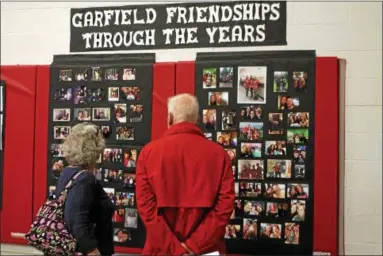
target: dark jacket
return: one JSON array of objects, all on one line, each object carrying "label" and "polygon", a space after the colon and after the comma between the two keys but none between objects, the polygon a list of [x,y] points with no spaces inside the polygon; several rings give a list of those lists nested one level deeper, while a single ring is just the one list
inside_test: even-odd
[{"label": "dark jacket", "polygon": [[[102,255],[110,255],[114,253],[113,236],[113,228],[112,217],[115,207],[102,187],[100,183],[96,180],[94,175],[88,172],[84,172],[76,179],[73,186],[68,193],[65,204],[64,219],[71,233],[77,241],[78,251],[84,254],[89,253],[97,248]],[[58,197],[72,177],[77,173],[78,169],[71,167],[66,167],[59,178],[56,192]]]}]

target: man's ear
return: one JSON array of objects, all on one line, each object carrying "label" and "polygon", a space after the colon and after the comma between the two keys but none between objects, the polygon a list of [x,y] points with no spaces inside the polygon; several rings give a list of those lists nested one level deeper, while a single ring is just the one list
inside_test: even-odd
[{"label": "man's ear", "polygon": [[173,126],[174,120],[174,116],[170,113],[168,113],[168,126],[169,128],[172,124]]}]

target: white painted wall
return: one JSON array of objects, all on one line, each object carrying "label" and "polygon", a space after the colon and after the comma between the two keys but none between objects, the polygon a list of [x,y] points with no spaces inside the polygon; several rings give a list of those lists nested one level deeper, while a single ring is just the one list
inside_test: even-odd
[{"label": "white painted wall", "polygon": [[[288,47],[228,48],[166,50],[156,51],[158,61],[171,61],[194,60],[196,51],[217,51],[315,49],[318,56],[335,56],[347,59],[346,104],[346,131],[345,230],[346,254],[382,255],[382,2],[288,2],[287,35]],[[121,5],[121,3],[101,2],[96,3],[86,2],[63,2],[59,3],[47,2],[34,3],[30,2],[1,2],[1,65],[30,64],[50,64],[54,54],[69,54],[70,7],[106,6]]]}]

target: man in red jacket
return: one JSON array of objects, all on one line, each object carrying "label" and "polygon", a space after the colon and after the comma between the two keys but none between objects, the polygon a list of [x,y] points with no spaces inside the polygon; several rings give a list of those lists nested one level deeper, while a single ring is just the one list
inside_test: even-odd
[{"label": "man in red jacket", "polygon": [[169,128],[164,137],[145,146],[141,152],[137,163],[136,178],[137,209],[146,227],[146,244],[141,254],[148,255],[198,255],[218,251],[225,254],[225,244],[224,239],[225,227],[228,223],[234,207],[234,180],[230,158],[221,146],[206,139],[203,132],[196,125],[198,118],[199,108],[197,100],[194,96],[187,94],[182,94],[170,98],[168,102],[168,122]]}]

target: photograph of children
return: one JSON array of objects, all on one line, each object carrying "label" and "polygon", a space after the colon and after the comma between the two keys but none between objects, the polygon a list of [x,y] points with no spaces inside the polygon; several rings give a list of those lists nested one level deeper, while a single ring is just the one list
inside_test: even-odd
[{"label": "photograph of children", "polygon": [[51,144],[51,155],[55,157],[64,157],[64,154],[62,150],[62,144]]},{"label": "photograph of children", "polygon": [[93,115],[92,120],[95,121],[110,121],[110,108],[93,108]]},{"label": "photograph of children", "polygon": [[299,244],[299,236],[300,232],[299,231],[300,225],[296,223],[285,223],[285,244]]},{"label": "photograph of children", "polygon": [[223,146],[236,147],[237,145],[237,132],[217,132],[217,143]]},{"label": "photograph of children", "polygon": [[265,154],[268,156],[285,156],[287,151],[286,146],[286,142],[284,141],[266,141],[265,144]]},{"label": "photograph of children", "polygon": [[104,169],[104,182],[115,183],[121,183],[122,179],[122,172],[121,170],[111,169]]},{"label": "photograph of children", "polygon": [[291,167],[292,163],[291,160],[282,160],[268,159],[267,162],[267,170],[266,177],[269,178],[281,178],[286,179],[291,178]]},{"label": "photograph of children", "polygon": [[214,89],[217,87],[216,76],[216,68],[206,68],[208,69],[203,69],[203,88],[206,89]]},{"label": "photograph of children", "polygon": [[103,188],[106,193],[111,201],[112,201],[113,204],[116,204],[116,202],[115,189],[113,188],[104,188],[106,187]]},{"label": "photograph of children", "polygon": [[263,139],[263,123],[257,122],[240,122],[239,125],[240,130],[240,134],[239,139],[242,140],[248,141],[261,140]]},{"label": "photograph of children", "polygon": [[126,215],[125,222],[125,228],[137,228],[138,222],[138,213],[136,209],[126,208],[126,212],[125,217]]},{"label": "photograph of children", "polygon": [[72,81],[72,71],[71,69],[67,69],[65,70],[60,70],[59,73],[59,81]]},{"label": "photograph of children", "polygon": [[298,97],[286,96],[278,96],[278,110],[290,111],[296,108],[297,107],[299,107],[300,102]]},{"label": "photograph of children", "polygon": [[227,225],[225,231],[226,229],[224,238],[227,239],[236,239],[240,238],[240,233],[241,229],[240,225]]},{"label": "photograph of children", "polygon": [[109,126],[99,126],[99,128],[101,131],[104,138],[107,139],[110,137],[111,133],[111,127]]},{"label": "photograph of children", "polygon": [[236,114],[235,111],[222,111],[222,130],[236,130],[236,117],[235,119]]},{"label": "photograph of children", "polygon": [[61,174],[64,169],[65,165],[64,167],[64,160],[60,159],[54,159],[52,162],[52,169],[51,167],[52,174],[55,179],[59,178]]},{"label": "photograph of children", "polygon": [[283,118],[283,114],[281,113],[269,113],[269,134],[274,135],[279,134],[284,134],[285,130],[284,129]]},{"label": "photograph of children", "polygon": [[295,145],[293,148],[293,153],[294,161],[297,163],[304,163],[306,156],[306,146],[300,145],[301,146]]},{"label": "photograph of children", "polygon": [[214,109],[204,109],[203,112],[203,117],[202,119],[204,128],[209,131],[213,131],[216,130],[216,110]]},{"label": "photograph of children", "polygon": [[230,159],[233,163],[236,159],[236,149],[225,149],[225,150],[229,156]]},{"label": "photograph of children", "polygon": [[287,132],[287,139],[288,143],[297,144],[305,144],[308,142],[309,134],[309,130],[307,129],[288,129]]},{"label": "photograph of children", "polygon": [[84,104],[86,103],[87,95],[87,87],[84,85],[80,86],[76,86],[74,89],[74,104]]},{"label": "photograph of children", "polygon": [[71,131],[71,127],[69,126],[55,126],[53,127],[54,139],[64,139],[69,135]]},{"label": "photograph of children", "polygon": [[75,121],[90,121],[91,119],[91,109],[89,108],[75,108],[74,111]]},{"label": "photograph of children", "polygon": [[81,69],[76,71],[75,72],[75,77],[74,75],[75,81],[86,81],[88,77],[88,69]]},{"label": "photograph of children", "polygon": [[232,88],[233,86],[233,67],[221,67],[220,70],[220,80],[219,87],[222,88]]},{"label": "photograph of children", "polygon": [[121,140],[130,141],[134,140],[134,128],[130,127],[120,126],[121,127],[116,127],[116,140]]},{"label": "photograph of children", "polygon": [[288,203],[283,203],[267,202],[266,207],[266,216],[275,218],[286,217],[288,214]]},{"label": "photograph of children", "polygon": [[108,101],[119,101],[119,87],[109,87],[108,90]]},{"label": "photograph of children", "polygon": [[57,102],[68,102],[72,100],[72,88],[59,88],[61,89],[56,89],[54,95],[54,100]]},{"label": "photograph of children", "polygon": [[294,166],[295,174],[295,178],[305,178],[305,165],[301,165],[297,164]]},{"label": "photograph of children", "polygon": [[136,167],[136,163],[138,155],[138,153],[137,149],[124,149],[123,156],[123,163],[124,167]]},{"label": "photograph of children", "polygon": [[103,161],[106,162],[122,163],[123,155],[122,153],[122,149],[116,148],[105,148],[103,154]]},{"label": "photograph of children", "polygon": [[306,92],[307,88],[307,72],[293,72],[293,86],[295,91],[298,92]]},{"label": "photograph of children", "polygon": [[101,69],[98,67],[92,67],[92,75],[91,80],[94,81],[101,81],[102,76],[101,75]]},{"label": "photograph of children", "polygon": [[211,141],[212,141],[213,137],[212,133],[204,133],[204,134],[206,138],[207,139]]},{"label": "photograph of children", "polygon": [[125,220],[125,209],[116,209],[113,215],[112,221],[115,223],[123,223]]},{"label": "photograph of children", "polygon": [[284,71],[275,71],[274,74],[274,86],[273,91],[276,92],[287,92],[288,86],[288,72]]},{"label": "photograph of children", "polygon": [[116,69],[105,69],[104,72],[104,79],[105,81],[110,80],[118,80],[119,75],[118,74],[118,70]]},{"label": "photograph of children", "polygon": [[90,88],[92,89],[87,89],[87,96],[86,98],[89,103],[96,102],[104,101],[106,98],[106,93],[104,88]]},{"label": "photograph of children", "polygon": [[243,221],[243,239],[248,240],[254,240],[256,239],[258,234],[257,227],[257,221],[253,219],[246,219],[246,217]]},{"label": "photograph of children", "polygon": [[241,182],[239,185],[239,196],[242,197],[259,197],[261,194],[261,183],[245,182]]},{"label": "photograph of children", "polygon": [[53,109],[53,121],[56,122],[69,122],[70,120],[70,111],[72,111],[68,108],[64,108],[66,109]]},{"label": "photograph of children", "polygon": [[262,155],[262,143],[241,143],[241,157],[252,158],[260,158]]},{"label": "photograph of children", "polygon": [[55,200],[56,198],[56,186],[49,186],[48,195],[48,199],[51,200]]},{"label": "photograph of children", "polygon": [[126,173],[124,173],[123,176],[123,187],[126,188],[135,188],[136,180],[136,174]]},{"label": "photograph of children", "polygon": [[132,207],[136,206],[135,194],[134,193],[122,192],[116,192],[116,199],[117,197],[116,205],[120,205]]},{"label": "photograph of children", "polygon": [[267,67],[238,67],[238,91],[237,102],[240,104],[253,104],[251,103],[266,104],[266,81]]},{"label": "photograph of children", "polygon": [[260,226],[260,237],[262,238],[281,239],[282,237],[282,225],[280,224],[275,224],[261,223]]},{"label": "photograph of children", "polygon": [[129,121],[132,123],[136,123],[143,122],[143,109],[144,111],[143,105],[138,104],[136,105],[130,105],[129,111],[130,110],[129,116]]},{"label": "photograph of children", "polygon": [[254,218],[259,217],[264,214],[265,208],[265,202],[261,201],[249,201],[245,200],[244,203],[243,207],[244,213],[244,218]]},{"label": "photograph of children", "polygon": [[227,92],[209,92],[208,97],[209,97],[208,104],[210,106],[228,106],[229,102],[229,93]]},{"label": "photograph of children", "polygon": [[140,98],[140,89],[137,87],[121,87],[120,90],[120,95],[121,99],[130,100],[139,100]]},{"label": "photograph of children", "polygon": [[291,200],[291,215],[292,219],[290,220],[297,222],[303,222],[305,219],[305,215],[306,201],[302,200]]},{"label": "photograph of children", "polygon": [[133,240],[131,234],[128,230],[124,229],[117,229],[115,227],[114,231],[114,234],[113,241],[117,243],[126,243]]},{"label": "photograph of children", "polygon": [[134,68],[126,68],[124,69],[123,70],[123,80],[135,80],[136,78],[136,69]]},{"label": "photograph of children", "polygon": [[263,180],[264,165],[263,160],[238,160],[238,179]]},{"label": "photograph of children", "polygon": [[114,104],[114,108],[115,122],[118,123],[126,123],[127,121],[127,115],[126,108],[127,108],[126,104],[125,104],[117,103],[119,104]]},{"label": "photograph of children", "polygon": [[256,106],[248,106],[246,107],[241,109],[240,114],[240,120],[243,121],[262,121],[262,107]]},{"label": "photograph of children", "polygon": [[288,193],[287,197],[289,198],[296,199],[307,199],[309,196],[309,185],[307,184],[288,184]]},{"label": "photograph of children", "polygon": [[284,184],[277,184],[267,183],[262,185],[264,185],[264,197],[269,198],[283,199],[287,196],[285,195],[286,185]]}]

